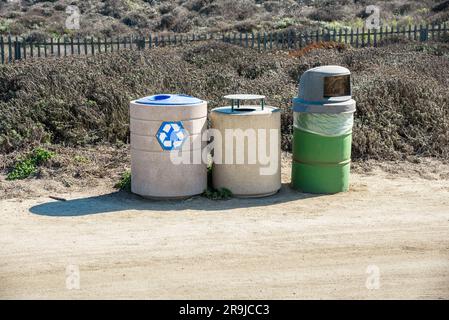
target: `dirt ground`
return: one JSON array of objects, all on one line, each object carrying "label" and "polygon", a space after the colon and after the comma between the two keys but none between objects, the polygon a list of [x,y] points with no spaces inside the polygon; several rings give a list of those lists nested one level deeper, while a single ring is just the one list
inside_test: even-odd
[{"label": "dirt ground", "polygon": [[[43,298],[86,299],[91,298],[196,299],[318,299],[335,298],[380,299],[387,298],[449,299],[449,166],[429,159],[418,164],[402,163],[371,163],[355,165],[350,192],[327,196],[303,194],[289,189],[289,161],[284,162],[283,187],[279,194],[265,199],[233,199],[225,201],[213,201],[200,197],[178,202],[159,202],[144,200],[123,192],[116,192],[107,184],[61,194],[67,201],[49,199],[54,189],[45,189],[29,197],[16,197],[0,200],[0,298]],[[28,189],[41,188],[44,182],[30,179]],[[79,268],[79,289],[75,289],[77,274],[70,271]]]}]

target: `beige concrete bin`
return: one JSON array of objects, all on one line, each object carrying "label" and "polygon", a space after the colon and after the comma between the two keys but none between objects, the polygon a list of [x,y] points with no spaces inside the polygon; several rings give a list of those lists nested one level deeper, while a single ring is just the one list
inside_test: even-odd
[{"label": "beige concrete bin", "polygon": [[[228,189],[237,197],[261,197],[275,194],[281,187],[280,117],[280,109],[265,105],[264,96],[252,95],[229,95],[224,98],[232,100],[232,105],[213,109],[210,114],[212,135],[215,129],[222,139],[213,138],[216,144],[213,148],[214,154],[212,176],[213,187],[217,189],[222,188]],[[240,105],[241,100],[261,100],[260,105]],[[267,158],[261,157],[260,154],[265,154]]]},{"label": "beige concrete bin", "polygon": [[[190,96],[162,94],[131,101],[130,106],[131,160],[131,191],[146,198],[169,199],[185,198],[200,194],[207,188],[207,166],[200,161],[195,161],[192,154],[198,151],[201,155],[201,150],[204,145],[201,141],[201,136],[207,127],[207,102]],[[180,158],[187,153],[189,161],[177,162],[172,160],[175,152]]]}]

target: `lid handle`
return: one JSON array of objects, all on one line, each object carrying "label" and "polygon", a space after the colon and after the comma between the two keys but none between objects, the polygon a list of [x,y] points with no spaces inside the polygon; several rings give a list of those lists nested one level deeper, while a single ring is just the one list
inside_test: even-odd
[{"label": "lid handle", "polygon": [[236,104],[238,109],[239,107],[240,109],[240,101],[243,100],[260,100],[260,105],[262,110],[264,110],[266,96],[262,95],[244,94],[235,94],[231,95],[227,95],[222,98],[226,99],[231,100],[231,106],[232,112],[234,112],[235,106]]}]

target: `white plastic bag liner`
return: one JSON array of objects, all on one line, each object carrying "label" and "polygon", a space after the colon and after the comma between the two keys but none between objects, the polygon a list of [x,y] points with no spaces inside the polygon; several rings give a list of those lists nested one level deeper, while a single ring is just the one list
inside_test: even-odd
[{"label": "white plastic bag liner", "polygon": [[354,116],[353,112],[349,113],[328,114],[320,113],[310,113],[294,112],[294,126],[299,129],[308,132],[325,136],[334,137],[344,135],[352,132],[353,125],[354,121]]}]

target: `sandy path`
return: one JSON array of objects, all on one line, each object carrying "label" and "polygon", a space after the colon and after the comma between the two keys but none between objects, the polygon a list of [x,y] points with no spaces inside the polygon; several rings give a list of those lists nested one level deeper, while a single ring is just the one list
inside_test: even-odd
[{"label": "sandy path", "polygon": [[[121,193],[91,196],[101,191],[90,190],[69,195],[69,201],[59,202],[45,197],[23,200],[0,200],[0,298],[318,298],[449,298],[449,179],[434,180],[396,175],[390,177],[383,171],[377,170],[369,175],[353,174],[350,193],[329,196],[313,196],[297,193],[284,186],[280,194],[269,198],[256,200],[234,200],[216,202],[198,198],[182,202],[148,202]],[[80,267],[80,290],[66,289],[66,267],[72,264]],[[370,265],[380,269],[379,290],[367,290],[367,269]]]}]

